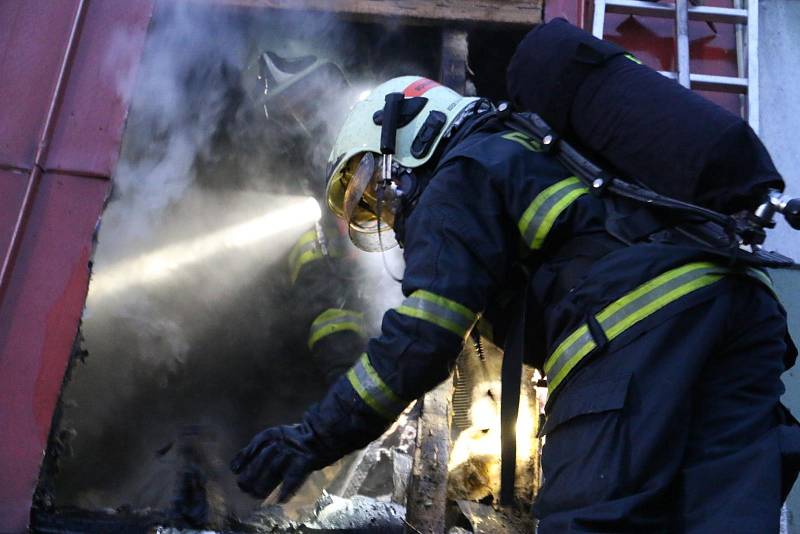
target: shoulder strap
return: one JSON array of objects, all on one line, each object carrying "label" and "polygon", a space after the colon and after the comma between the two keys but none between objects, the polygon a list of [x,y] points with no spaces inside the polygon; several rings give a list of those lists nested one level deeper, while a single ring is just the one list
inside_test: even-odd
[{"label": "shoulder strap", "polygon": [[[767,253],[759,249],[766,236],[764,227],[747,214],[734,216],[723,214],[707,208],[660,194],[644,186],[632,183],[601,169],[563,139],[540,117],[532,112],[513,113],[508,105],[501,104],[496,114],[507,127],[535,138],[567,168],[583,181],[593,194],[604,199],[611,197],[626,199],[650,210],[657,208],[701,220],[706,228],[713,228],[716,240],[710,243],[706,240],[707,231],[700,235],[691,236],[702,250],[718,256],[724,256],[732,262],[772,268],[787,268],[794,265],[794,260],[775,252]],[[633,233],[637,234],[655,221],[637,217],[637,227]],[[741,249],[741,245],[755,245],[756,252],[751,253]],[[624,232],[609,230],[614,236],[622,238]],[[607,206],[614,204],[606,202]]]},{"label": "shoulder strap", "polygon": [[501,504],[508,505],[512,504],[514,500],[516,457],[516,426],[520,396],[523,357],[525,352],[526,326],[526,320],[530,282],[530,276],[525,276],[526,281],[520,297],[517,301],[515,313],[512,317],[505,343],[501,374],[502,383],[501,390],[501,493],[500,498]]}]

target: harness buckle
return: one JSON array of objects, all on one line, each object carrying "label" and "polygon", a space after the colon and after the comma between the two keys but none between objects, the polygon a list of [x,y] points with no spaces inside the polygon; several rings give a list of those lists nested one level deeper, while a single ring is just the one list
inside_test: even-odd
[{"label": "harness buckle", "polygon": [[602,196],[615,179],[613,177],[602,174],[597,174],[592,180],[590,186],[590,191],[596,196]]}]

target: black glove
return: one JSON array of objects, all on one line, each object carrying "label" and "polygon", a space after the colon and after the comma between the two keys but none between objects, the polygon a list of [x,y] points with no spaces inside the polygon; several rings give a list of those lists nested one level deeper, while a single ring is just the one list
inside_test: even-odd
[{"label": "black glove", "polygon": [[239,451],[230,464],[231,470],[239,476],[237,482],[242,490],[258,498],[265,498],[283,481],[278,499],[280,503],[287,501],[303,483],[310,473],[327,465],[337,458],[322,453],[324,449],[318,441],[311,427],[304,423],[269,428],[257,434],[246,447]]},{"label": "black glove", "polygon": [[265,498],[283,481],[278,501],[284,502],[297,490],[310,473],[332,463],[350,452],[363,447],[383,433],[391,422],[378,414],[361,401],[346,376],[341,376],[334,383],[320,402],[310,407],[299,424],[278,426],[266,429],[254,437],[248,446],[241,450],[232,461],[230,466],[233,472],[239,475],[238,484],[242,490],[258,498]]}]

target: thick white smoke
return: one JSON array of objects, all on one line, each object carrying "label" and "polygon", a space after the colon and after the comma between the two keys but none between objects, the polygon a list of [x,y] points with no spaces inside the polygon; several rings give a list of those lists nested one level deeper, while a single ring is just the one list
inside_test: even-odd
[{"label": "thick white smoke", "polygon": [[[82,331],[89,357],[75,364],[62,396],[61,429],[69,430],[71,455],[59,459],[60,472],[54,481],[55,503],[93,509],[122,507],[169,509],[180,461],[171,445],[189,428],[203,427],[216,467],[212,471],[229,505],[243,510],[256,504],[239,492],[223,463],[256,432],[267,425],[296,421],[308,404],[321,396],[325,387],[311,362],[299,359],[307,332],[297,333],[298,315],[288,281],[287,254],[298,235],[312,227],[319,214],[309,195],[319,196],[331,134],[357,92],[391,76],[416,72],[430,76],[435,74],[438,33],[430,29],[414,30],[411,36],[381,27],[343,23],[327,15],[222,8],[195,2],[159,2],[137,74],[120,70],[119,95],[133,94],[121,158],[113,177],[114,189],[100,225]],[[340,64],[353,89],[326,96],[315,118],[328,126],[312,141],[295,126],[267,120],[251,92],[254,58],[263,49],[290,56],[313,53]],[[360,291],[375,327],[383,310],[400,302],[399,287],[385,275],[380,255],[365,257],[365,281]],[[129,35],[120,34],[108,51],[108,61],[131,56]],[[395,254],[393,272],[403,272]]]}]

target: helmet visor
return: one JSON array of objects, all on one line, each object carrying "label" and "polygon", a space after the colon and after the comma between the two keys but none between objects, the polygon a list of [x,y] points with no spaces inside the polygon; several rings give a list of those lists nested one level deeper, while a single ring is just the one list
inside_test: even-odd
[{"label": "helmet visor", "polygon": [[343,203],[343,216],[348,224],[350,238],[356,246],[366,251],[377,251],[389,249],[397,245],[392,227],[399,202],[394,184],[382,184],[382,165],[371,152],[367,152],[358,160],[354,157],[344,170],[342,179],[346,184]]}]

